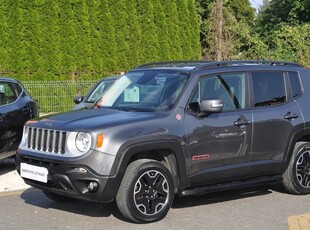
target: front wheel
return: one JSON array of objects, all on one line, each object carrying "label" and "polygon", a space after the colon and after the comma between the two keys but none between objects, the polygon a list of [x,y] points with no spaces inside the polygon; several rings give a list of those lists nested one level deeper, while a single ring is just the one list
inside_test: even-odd
[{"label": "front wheel", "polygon": [[290,162],[286,170],[283,175],[283,181],[284,185],[289,192],[295,194],[301,195],[310,193],[310,142],[298,142],[295,146]]},{"label": "front wheel", "polygon": [[120,211],[125,217],[134,222],[140,223],[144,223],[157,221],[165,217],[172,204],[174,193],[174,187],[172,177],[170,171],[160,162],[152,160],[143,159],[132,162],[127,168],[116,197],[116,202]]}]

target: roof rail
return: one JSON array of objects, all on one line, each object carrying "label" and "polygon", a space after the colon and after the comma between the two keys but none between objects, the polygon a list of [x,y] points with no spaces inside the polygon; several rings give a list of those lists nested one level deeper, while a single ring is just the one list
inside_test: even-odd
[{"label": "roof rail", "polygon": [[202,64],[210,63],[210,61],[190,61],[184,60],[186,61],[176,61],[160,62],[156,62],[143,64],[136,67],[135,69],[147,68],[160,67],[186,67],[190,66],[193,67],[198,66]]},{"label": "roof rail", "polygon": [[178,61],[158,62],[148,63],[137,66],[135,69],[149,68],[162,67],[194,67],[195,70],[199,70],[204,69],[219,67],[232,66],[253,65],[261,65],[282,66],[289,66],[302,67],[300,64],[293,62],[276,61],[272,60],[242,60],[220,61],[190,61],[187,60],[183,61]]},{"label": "roof rail", "polygon": [[208,62],[204,64],[199,65],[194,69],[196,70],[205,69],[224,66],[233,66],[252,65],[262,65],[281,66],[288,66],[303,67],[299,64],[294,62],[288,62],[269,60],[234,60],[230,61],[224,61],[212,62]]}]

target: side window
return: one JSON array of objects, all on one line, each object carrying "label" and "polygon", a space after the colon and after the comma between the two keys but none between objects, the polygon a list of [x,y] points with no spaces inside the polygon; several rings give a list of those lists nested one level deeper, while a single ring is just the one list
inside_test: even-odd
[{"label": "side window", "polygon": [[286,98],[285,81],[283,72],[253,72],[252,75],[254,102],[254,106],[256,107],[277,105],[285,102]]},{"label": "side window", "polygon": [[21,86],[20,85],[15,83],[14,86],[15,86],[15,90],[17,97],[21,94],[23,90]]},{"label": "side window", "polygon": [[225,74],[209,76],[204,77],[200,79],[195,91],[191,99],[191,102],[198,102],[198,104],[201,100],[208,99],[222,99],[224,106],[223,110],[227,111],[245,108],[245,77],[244,73],[235,73],[233,74]]},{"label": "side window", "polygon": [[14,86],[13,83],[5,82],[0,82],[0,106],[3,105],[11,103],[15,101],[16,100],[18,96]]},{"label": "side window", "polygon": [[95,102],[109,87],[113,82],[114,81],[102,81],[96,88],[92,93],[87,100],[89,102]]},{"label": "side window", "polygon": [[301,95],[302,94],[302,90],[299,78],[298,73],[294,72],[289,72],[289,77],[292,93],[294,98],[295,98]]}]

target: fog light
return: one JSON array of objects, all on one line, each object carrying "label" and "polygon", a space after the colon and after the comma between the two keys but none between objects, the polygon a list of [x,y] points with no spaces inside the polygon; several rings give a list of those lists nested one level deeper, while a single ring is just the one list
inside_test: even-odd
[{"label": "fog light", "polygon": [[88,186],[87,186],[89,191],[92,192],[96,192],[98,189],[98,183],[93,181],[94,182],[89,182]]},{"label": "fog light", "polygon": [[87,170],[84,168],[75,168],[70,172],[75,173],[87,173]]}]

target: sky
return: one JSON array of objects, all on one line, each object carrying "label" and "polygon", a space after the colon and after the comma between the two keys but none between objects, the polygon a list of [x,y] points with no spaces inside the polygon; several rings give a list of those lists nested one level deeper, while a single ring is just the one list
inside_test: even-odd
[{"label": "sky", "polygon": [[257,9],[259,8],[260,5],[261,7],[262,3],[263,0],[250,0],[250,2],[252,6],[253,7]]}]

